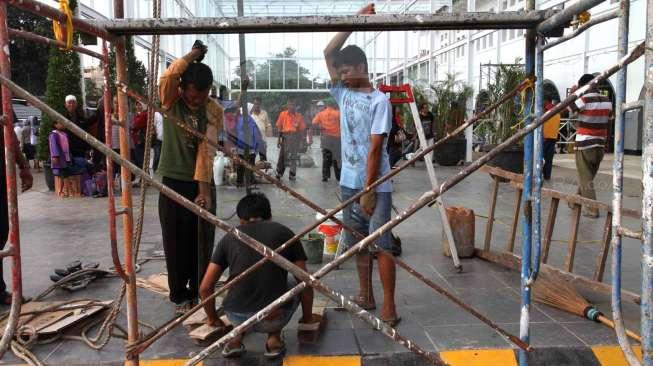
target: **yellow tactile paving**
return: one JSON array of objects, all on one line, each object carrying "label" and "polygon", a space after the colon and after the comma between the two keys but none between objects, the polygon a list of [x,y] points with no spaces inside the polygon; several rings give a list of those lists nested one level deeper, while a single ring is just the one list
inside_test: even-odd
[{"label": "yellow tactile paving", "polygon": [[335,365],[340,366],[361,366],[361,356],[335,356],[331,357],[323,356],[298,356],[288,356],[284,358],[283,365],[286,366],[331,366]]},{"label": "yellow tactile paving", "polygon": [[[140,360],[139,365],[142,366],[182,366],[186,363],[187,359],[164,359],[162,360]],[[203,366],[203,362],[201,362],[197,365]]]},{"label": "yellow tactile paving", "polygon": [[[596,346],[591,349],[601,365],[606,366],[629,366],[619,346]],[[641,353],[641,349],[638,345],[637,347],[633,347],[633,350],[639,359],[641,360],[642,356]]]},{"label": "yellow tactile paving", "polygon": [[444,361],[452,366],[486,366],[490,365],[513,366],[517,366],[517,363],[513,349],[484,349],[482,350],[466,350],[444,351],[439,354]]}]

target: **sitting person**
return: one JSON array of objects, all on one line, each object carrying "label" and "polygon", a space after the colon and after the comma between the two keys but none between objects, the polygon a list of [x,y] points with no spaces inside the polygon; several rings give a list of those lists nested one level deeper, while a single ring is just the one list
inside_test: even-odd
[{"label": "sitting person", "polygon": [[56,192],[58,196],[63,197],[73,196],[78,197],[81,195],[81,183],[80,176],[86,171],[86,166],[82,164],[72,156],[68,135],[65,131],[65,126],[60,121],[55,121],[53,125],[54,129],[49,136],[49,146],[52,172],[55,177]]},{"label": "sitting person", "polygon": [[[287,280],[288,272],[277,265],[269,262],[256,270],[230,289],[223,302],[224,310],[229,321],[236,327],[285,293],[292,287]],[[262,193],[254,193],[246,196],[240,200],[237,206],[237,213],[240,220],[239,230],[274,250],[293,237],[293,232],[288,228],[271,220],[270,201]],[[231,235],[226,235],[219,243],[215,250],[200,287],[200,295],[203,301],[212,294],[216,283],[224,271],[229,267],[229,279],[236,277],[260,260],[262,256]],[[287,324],[301,301],[303,316],[299,322],[306,323],[315,323],[312,313],[313,289],[308,286],[299,297],[270,313],[272,314],[252,327],[255,332],[267,333],[266,349],[265,356],[269,358],[281,357],[285,352],[285,345],[281,336],[281,331]],[[296,242],[281,253],[286,259],[306,271],[306,256],[300,244]],[[245,351],[242,334],[223,347],[223,357],[240,357]],[[214,300],[207,302],[204,306],[208,319],[207,325],[219,327],[224,325],[217,315]]]}]

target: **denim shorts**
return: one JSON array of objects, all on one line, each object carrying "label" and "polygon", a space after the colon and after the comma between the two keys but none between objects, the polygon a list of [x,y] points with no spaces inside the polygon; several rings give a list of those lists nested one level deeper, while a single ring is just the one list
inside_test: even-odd
[{"label": "denim shorts", "polygon": [[[274,319],[270,320],[263,320],[255,324],[251,329],[255,332],[268,334],[282,331],[284,327],[288,324],[299,305],[301,295],[295,297],[292,301],[285,304],[280,308],[281,312],[281,315]],[[225,309],[225,314],[234,327],[238,326],[256,314],[256,312],[246,313],[242,313],[227,311]]]},{"label": "denim shorts", "polygon": [[[368,217],[363,211],[361,207],[358,203],[353,203],[344,208],[343,213],[343,222],[362,234],[368,234],[373,232],[391,220],[392,196],[392,192],[376,192],[376,205],[372,216]],[[390,229],[379,237],[375,242],[376,246],[385,250],[391,250],[393,247]],[[342,243],[345,249],[349,249],[360,240],[347,230],[343,230],[343,239]],[[343,202],[356,194],[362,190],[358,189],[353,189],[341,186],[341,193]]]}]

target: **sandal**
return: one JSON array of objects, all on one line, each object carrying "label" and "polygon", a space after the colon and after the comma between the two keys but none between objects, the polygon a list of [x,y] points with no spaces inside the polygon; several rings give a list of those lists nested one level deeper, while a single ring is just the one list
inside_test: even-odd
[{"label": "sandal", "polygon": [[222,357],[227,358],[237,358],[242,356],[246,351],[245,345],[241,343],[239,347],[231,349],[230,349],[228,344],[224,346],[221,353]]},{"label": "sandal", "polygon": [[269,348],[267,343],[266,341],[265,348],[265,353],[263,354],[265,358],[270,359],[274,359],[278,358],[282,356],[286,353],[286,349],[285,344],[283,344],[279,347],[273,348]]},{"label": "sandal", "polygon": [[177,316],[183,315],[189,311],[192,307],[192,303],[190,300],[187,300],[175,305],[175,312]]},{"label": "sandal", "polygon": [[381,317],[380,319],[388,326],[393,328],[401,321],[401,317],[395,315],[389,318],[385,318]]}]

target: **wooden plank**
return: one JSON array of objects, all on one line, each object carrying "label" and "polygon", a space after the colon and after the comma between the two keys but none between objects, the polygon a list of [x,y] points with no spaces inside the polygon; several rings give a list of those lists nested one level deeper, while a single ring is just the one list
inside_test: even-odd
[{"label": "wooden plank", "polygon": [[[64,318],[54,323],[47,327],[41,329],[38,333],[41,334],[53,334],[57,333],[66,328],[72,325],[96,314],[100,312],[106,308],[106,306],[110,305],[113,301],[105,301],[100,305],[94,306],[87,308],[83,308],[68,310],[72,313]],[[85,303],[89,303],[89,301],[80,301],[74,305],[80,305]]]},{"label": "wooden plank", "polygon": [[484,250],[490,250],[491,246],[493,226],[494,222],[496,203],[498,194],[499,184],[499,180],[493,176],[492,181],[493,179],[492,191],[490,199],[490,208],[487,221],[485,235]]},{"label": "wooden plank", "polygon": [[542,263],[547,263],[550,247],[552,237],[558,209],[559,203],[559,198],[552,197],[550,204],[549,209],[542,247]]},{"label": "wooden plank", "polygon": [[217,327],[211,326],[204,324],[196,328],[189,333],[189,337],[194,340],[199,341],[206,341],[216,336],[221,333],[224,334],[231,325],[227,317],[224,314],[220,319],[225,325],[225,327]]},{"label": "wooden plank", "polygon": [[513,213],[513,219],[511,225],[511,230],[507,248],[508,252],[512,253],[514,249],[514,245],[519,223],[519,216],[522,198],[522,190],[517,188],[515,196],[515,205]]},{"label": "wooden plank", "polygon": [[144,288],[164,296],[168,296],[169,292],[167,274],[163,273],[154,274],[146,278],[136,278],[136,283],[138,287]]},{"label": "wooden plank", "polygon": [[[549,272],[561,277],[578,288],[584,288],[601,293],[606,296],[611,296],[612,286],[601,282],[597,282],[589,278],[564,271],[547,264],[541,264],[541,272]],[[519,271],[521,267],[521,258],[513,253],[489,251],[475,249],[475,256],[479,258],[499,265],[506,268]],[[639,305],[641,301],[640,295],[626,290],[622,290],[622,300],[631,302],[635,304]]]},{"label": "wooden plank", "polygon": [[597,262],[594,275],[594,280],[598,282],[602,282],[605,269],[605,266],[610,249],[610,245],[612,238],[612,213],[608,212],[606,216],[603,233],[601,248],[601,250],[597,258]]},{"label": "wooden plank", "polygon": [[570,233],[570,237],[568,245],[568,250],[566,259],[564,267],[567,272],[573,272],[573,267],[577,242],[578,231],[580,222],[582,208],[577,204],[573,210],[572,217],[572,225]]}]

